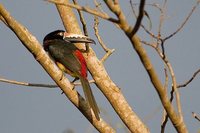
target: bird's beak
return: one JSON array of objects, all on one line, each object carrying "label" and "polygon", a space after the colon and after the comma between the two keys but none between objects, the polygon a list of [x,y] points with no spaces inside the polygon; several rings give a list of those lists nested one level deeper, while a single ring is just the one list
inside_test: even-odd
[{"label": "bird's beak", "polygon": [[86,36],[82,35],[69,33],[65,32],[63,38],[63,40],[73,43],[91,43],[96,44],[94,40]]}]

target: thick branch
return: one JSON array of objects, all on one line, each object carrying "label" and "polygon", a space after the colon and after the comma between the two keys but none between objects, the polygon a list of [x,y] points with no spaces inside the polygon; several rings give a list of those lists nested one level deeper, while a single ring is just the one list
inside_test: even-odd
[{"label": "thick branch", "polygon": [[111,11],[117,16],[120,21],[120,25],[124,25],[120,27],[125,33],[130,40],[132,44],[133,47],[137,53],[140,58],[141,61],[150,78],[151,81],[156,90],[167,113],[174,126],[177,131],[183,133],[188,132],[186,126],[183,121],[176,113],[169,99],[161,82],[158,77],[156,72],[145,50],[141,44],[140,41],[139,37],[135,36],[132,36],[131,32],[132,32],[129,27],[130,27],[127,22],[123,13],[120,8],[119,4],[115,4],[112,0],[106,0],[105,2]]},{"label": "thick branch", "polygon": [[[73,87],[67,78],[64,77],[62,71],[59,70],[54,63],[49,57],[46,53],[41,46],[41,45],[33,35],[24,27],[10,16],[10,15],[4,8],[0,3],[0,14],[5,20],[11,30],[16,34],[19,39],[24,45],[33,55],[36,59],[51,77],[62,90],[64,93],[69,99],[86,117],[100,132],[106,132],[105,129],[105,128],[110,132],[114,132],[114,130],[108,126],[109,125],[102,120],[102,119],[99,121],[96,120],[94,115],[91,114],[91,111],[87,103],[83,98]],[[63,77],[64,78],[60,79],[62,75]]]},{"label": "thick branch", "polygon": [[[93,78],[94,78],[95,82],[98,87],[106,97],[113,107],[118,115],[129,129],[132,132],[145,133],[149,132],[147,128],[142,122],[139,118],[132,110],[125,99],[120,90],[113,82],[110,78],[105,69],[103,65],[97,58],[93,50],[91,48],[88,53],[84,54],[84,55],[86,59],[89,70],[90,71]],[[66,28],[68,32],[74,33],[81,34],[81,31],[77,21],[71,9],[72,8],[66,7],[68,6],[57,5],[57,7],[65,27]],[[78,45],[79,49],[84,47],[82,45]],[[67,4],[68,0],[63,1]]]},{"label": "thick branch", "polygon": [[133,28],[130,26],[129,26],[127,21],[126,20],[124,13],[122,11],[118,2],[114,2],[113,0],[104,0],[105,3],[110,10],[116,15],[119,20],[118,26],[119,25],[121,29],[125,29],[123,30],[128,32],[133,31]]},{"label": "thick branch", "polygon": [[188,132],[186,126],[183,121],[176,113],[168,97],[166,92],[165,91],[161,82],[158,77],[156,72],[152,65],[150,60],[145,50],[142,46],[138,37],[136,36],[135,36],[131,38],[130,39],[134,48],[138,54],[140,58],[140,59],[144,66],[150,78],[150,79],[156,90],[166,111],[169,116],[170,119],[174,126],[177,131],[177,132],[186,133]]}]

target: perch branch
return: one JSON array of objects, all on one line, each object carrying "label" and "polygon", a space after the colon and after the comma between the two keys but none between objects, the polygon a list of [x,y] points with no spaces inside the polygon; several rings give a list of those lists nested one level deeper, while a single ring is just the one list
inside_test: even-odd
[{"label": "perch branch", "polygon": [[51,60],[47,54],[43,49],[41,45],[35,37],[23,26],[18,22],[12,18],[10,14],[4,9],[3,5],[0,4],[0,14],[5,20],[9,26],[9,27],[16,35],[23,44],[33,55],[36,59],[61,89],[68,98],[81,112],[95,127],[97,129],[101,132],[105,131],[105,127],[109,132],[114,132],[114,131],[102,118],[100,121],[96,120],[96,119],[90,108],[88,104],[80,94],[74,89],[73,90],[73,86],[65,76],[61,79],[60,78],[63,74],[61,70],[59,70],[55,63]]},{"label": "perch branch", "polygon": [[[147,127],[146,126],[133,111],[121,92],[119,87],[112,81],[105,69],[103,65],[98,59],[92,49],[90,49],[89,52],[84,54],[88,68],[97,86],[108,100],[114,109],[115,111],[131,132],[140,132],[147,133],[149,132]],[[58,10],[62,19],[62,21],[66,29],[71,33],[82,34],[80,28],[73,12],[72,13],[72,9],[67,6],[59,5],[57,5]],[[83,48],[83,45],[77,45],[78,48]],[[68,3],[68,0],[66,0],[63,2]]]}]

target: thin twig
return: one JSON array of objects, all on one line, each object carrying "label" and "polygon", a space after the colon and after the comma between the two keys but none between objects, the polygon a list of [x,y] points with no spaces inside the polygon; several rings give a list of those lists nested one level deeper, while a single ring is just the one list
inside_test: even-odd
[{"label": "thin twig", "polygon": [[[46,84],[32,83],[25,82],[21,82],[14,80],[7,79],[3,78],[0,78],[0,82],[2,82],[12,84],[24,86],[35,87],[51,88],[57,88],[58,86],[54,84],[55,85]],[[76,86],[80,86],[81,84],[81,82],[74,82],[73,85]],[[95,81],[94,80],[90,80],[89,83],[95,83]]]},{"label": "thin twig", "polygon": [[177,88],[177,84],[176,79],[173,68],[172,67],[170,63],[165,54],[164,55],[162,50],[162,58],[166,65],[167,65],[169,72],[171,76],[172,82],[172,92],[170,100],[172,103],[173,97],[173,92],[175,92],[177,107],[179,116],[182,121],[183,118],[182,111],[181,107],[180,96],[179,92]]},{"label": "thin twig", "polygon": [[[156,45],[149,44],[149,46],[153,47],[157,52],[161,59],[163,60],[167,67],[169,71],[172,81],[172,88],[171,93],[170,102],[172,102],[174,97],[173,98],[173,94],[175,91],[176,100],[178,111],[180,118],[181,121],[183,119],[181,105],[179,91],[178,93],[176,78],[172,67],[169,61],[166,56],[167,55],[163,55],[163,51],[162,51],[157,47],[154,46]],[[168,119],[167,116],[166,119]]]},{"label": "thin twig", "polygon": [[[161,10],[162,9],[158,3],[146,3],[145,6],[149,6],[156,7],[160,12]],[[131,5],[139,5],[141,3],[135,3],[131,2],[134,0],[130,0]]]},{"label": "thin twig", "polygon": [[102,58],[100,61],[102,62],[100,63],[104,63],[107,58],[116,50],[114,49],[112,49],[107,52],[106,53]]},{"label": "thin twig", "polygon": [[99,21],[98,17],[95,17],[94,20],[94,24],[93,28],[95,32],[95,36],[96,36],[100,44],[106,53],[107,52],[109,51],[109,47],[108,49],[107,47],[104,43],[99,34],[98,25],[99,25]]},{"label": "thin twig", "polygon": [[5,82],[6,83],[19,85],[24,86],[37,87],[51,88],[55,88],[59,86],[55,85],[43,84],[33,83],[21,82],[13,80],[3,79],[5,78],[0,78],[0,82]]},{"label": "thin twig", "polygon": [[8,25],[4,18],[0,15],[0,19],[4,24],[8,26]]},{"label": "thin twig", "polygon": [[168,36],[163,39],[163,41],[165,41],[172,37],[180,31],[184,26],[191,16],[200,2],[200,1],[196,1],[198,2],[193,6],[192,10],[191,10],[186,18],[177,30]]},{"label": "thin twig", "polygon": [[[83,31],[85,36],[88,36],[87,26],[83,15],[81,11],[82,10],[77,9],[81,23],[82,23]],[[85,43],[86,49],[82,52],[86,52],[86,54],[89,50],[89,43]],[[77,0],[73,0],[74,4],[77,5],[78,5],[78,4]]]},{"label": "thin twig", "polygon": [[163,23],[165,18],[166,6],[167,0],[165,0],[163,5],[161,9],[160,7],[160,19],[158,29],[158,38],[161,38],[161,31]]},{"label": "thin twig", "polygon": [[192,116],[197,120],[200,122],[200,116],[198,115],[194,112],[192,112]]},{"label": "thin twig", "polygon": [[94,0],[94,3],[96,7],[100,12],[105,13],[103,10],[102,5],[101,7],[101,3],[98,3],[97,0]]},{"label": "thin twig", "polygon": [[[157,46],[156,47],[158,48],[159,43],[161,46],[162,53],[163,57],[162,56],[163,60],[165,60],[165,56],[166,58],[165,53],[164,41],[161,39],[158,41],[157,39]],[[161,35],[161,34],[160,33],[160,35]],[[161,43],[160,44],[160,42],[161,42]]]},{"label": "thin twig", "polygon": [[[155,34],[150,31],[141,23],[141,27],[143,28],[145,32],[155,39],[159,40],[161,38],[158,38]],[[134,9],[134,6],[132,5],[136,5],[131,1],[133,0],[130,0],[130,2],[131,8],[133,13],[136,18],[138,17]],[[153,6],[153,5],[152,4],[152,6]]]},{"label": "thin twig", "polygon": [[[164,133],[166,125],[168,121],[168,116],[164,108],[163,110],[163,115],[161,125],[161,133]],[[168,77],[167,68],[166,64],[164,69],[165,75],[165,83],[164,88],[167,94],[168,82]]]},{"label": "thin twig", "polygon": [[107,47],[100,36],[99,33],[98,29],[99,21],[98,17],[95,16],[94,21],[94,27],[93,27],[95,32],[95,36],[96,36],[99,42],[99,43],[102,47],[106,53],[102,59],[101,58],[101,63],[103,63],[115,50],[116,49],[111,49],[107,48]]},{"label": "thin twig", "polygon": [[[186,18],[185,20],[177,30],[173,33],[167,37],[163,39],[161,37],[161,28],[163,21],[162,15],[164,14],[167,0],[165,0],[163,7],[161,11],[160,21],[158,33],[158,38],[161,38],[156,40],[160,43],[157,44],[161,44],[162,52],[162,55],[160,52],[159,55],[161,55],[163,60],[166,64],[168,67],[172,80],[173,84],[172,88],[170,101],[174,100],[173,99],[173,92],[175,92],[177,105],[178,110],[180,118],[181,119],[183,119],[181,107],[180,98],[176,83],[176,79],[172,68],[169,62],[166,58],[164,44],[165,41],[173,36],[181,30],[189,19],[192,14],[196,8],[199,3],[199,0],[197,3],[192,9],[189,14]],[[164,122],[167,122],[167,118],[166,116],[166,121]],[[190,79],[189,82],[191,82]],[[165,127],[166,126],[162,125],[163,126]],[[163,127],[161,128],[164,129]],[[160,42],[161,40],[161,43]],[[158,52],[158,49],[157,50]],[[163,131],[164,133],[164,130]]]},{"label": "thin twig", "polygon": [[144,16],[144,12],[145,0],[141,0],[139,8],[139,14],[137,18],[137,20],[131,34],[131,36],[134,36],[135,34],[139,29],[142,22],[143,16]]},{"label": "thin twig", "polygon": [[58,0],[46,0],[44,1],[48,1],[48,2],[60,5],[63,5],[73,8],[83,11],[84,11],[91,14],[99,17],[114,23],[118,24],[119,22],[118,20],[109,16],[108,14],[100,12],[94,9],[91,9],[91,8],[78,5],[70,4],[71,3],[62,2]]},{"label": "thin twig", "polygon": [[[83,27],[83,31],[85,36],[88,36],[87,26],[83,15],[81,11],[82,10],[77,9],[80,19],[81,23]],[[74,4],[77,5],[78,5],[78,4],[77,0],[73,0]]]},{"label": "thin twig", "polygon": [[196,77],[199,72],[200,74],[200,69],[198,69],[192,76],[189,80],[182,84],[178,85],[177,84],[177,88],[186,87],[191,81],[192,83],[192,80]]}]

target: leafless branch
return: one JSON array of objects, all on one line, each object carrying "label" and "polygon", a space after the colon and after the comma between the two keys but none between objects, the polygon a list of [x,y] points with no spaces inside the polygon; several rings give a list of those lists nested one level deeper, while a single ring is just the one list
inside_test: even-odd
[{"label": "leafless branch", "polygon": [[[147,44],[155,49],[158,54],[162,60],[163,60],[167,67],[169,71],[172,81],[172,88],[171,92],[170,103],[171,103],[174,97],[173,96],[173,95],[175,91],[176,100],[178,111],[179,117],[181,122],[182,121],[183,121],[182,111],[181,107],[180,96],[177,88],[177,84],[175,75],[172,67],[166,55],[163,55],[163,52],[159,49],[160,48],[155,45],[157,44],[150,44],[146,42],[144,43]],[[169,112],[167,112],[165,119],[162,123],[161,127],[161,131],[164,132],[165,127],[168,120],[169,114]],[[166,91],[165,93],[167,94]]]},{"label": "leafless branch", "polygon": [[136,32],[137,32],[140,27],[144,14],[145,0],[141,0],[140,3],[139,11],[139,15],[138,16],[134,27],[132,31],[131,36],[134,36]]},{"label": "leafless branch", "polygon": [[192,112],[192,116],[197,120],[200,122],[200,116],[198,115],[194,112]]},{"label": "leafless branch", "polygon": [[199,5],[200,1],[196,1],[198,2],[193,6],[192,10],[191,10],[186,18],[177,30],[168,36],[163,39],[163,41],[165,41],[172,37],[176,34],[182,29],[183,29],[184,26],[191,16],[197,7]]},{"label": "leafless branch", "polygon": [[[79,16],[83,29],[84,35],[87,36],[88,36],[87,26],[83,15],[81,11],[82,10],[77,9]],[[85,43],[86,49],[82,51],[85,52],[87,53],[89,50],[89,43]],[[78,4],[77,0],[73,0],[74,4],[77,5],[78,5]]]},{"label": "leafless branch", "polygon": [[114,128],[113,130],[102,118],[100,121],[96,120],[96,119],[91,109],[88,105],[87,101],[85,101],[83,97],[74,89],[73,90],[73,86],[65,76],[64,75],[61,81],[60,77],[63,75],[62,71],[57,68],[55,64],[49,57],[45,51],[43,49],[41,45],[35,37],[22,25],[14,19],[12,17],[0,3],[0,14],[6,21],[9,26],[23,44],[33,55],[36,59],[61,89],[68,98],[85,116],[95,127],[97,129],[102,132],[106,130],[112,132],[114,132]]},{"label": "leafless branch", "polygon": [[[157,8],[160,12],[162,9],[158,3],[146,3],[145,6],[151,6]],[[135,3],[131,2],[134,0],[130,0],[130,2],[132,6],[135,5],[139,5],[141,3]]]},{"label": "leafless branch", "polygon": [[95,32],[95,36],[96,36],[99,42],[99,43],[102,47],[106,53],[102,59],[101,58],[101,63],[103,63],[115,50],[116,49],[111,49],[107,48],[107,47],[103,41],[99,34],[98,28],[99,22],[98,17],[95,16],[94,21],[94,26],[93,27]]},{"label": "leafless branch", "polygon": [[57,85],[53,85],[43,84],[33,83],[21,82],[13,80],[3,79],[5,78],[0,78],[0,82],[5,82],[6,83],[20,85],[24,86],[37,87],[53,88],[59,87]]},{"label": "leafless branch", "polygon": [[0,15],[0,19],[4,24],[8,26],[4,18]]},{"label": "leafless branch", "polygon": [[[0,78],[0,82],[5,82],[6,83],[19,85],[23,86],[36,87],[51,88],[56,88],[60,86],[53,84],[55,85],[47,84],[43,84],[35,83],[21,82],[15,80],[11,80],[3,78]],[[74,82],[73,85],[76,86],[80,86],[81,84],[81,82]],[[89,83],[95,83],[95,81],[94,80],[90,80]]]},{"label": "leafless branch", "polygon": [[[170,119],[174,126],[178,133],[179,132],[187,132],[187,129],[185,124],[183,120],[179,114],[178,116],[173,106],[168,98],[167,93],[166,93],[160,80],[147,54],[146,51],[141,44],[140,39],[138,36],[131,36],[131,30],[130,26],[126,20],[123,12],[121,11],[120,6],[121,5],[115,5],[112,0],[107,0],[105,1],[104,1],[108,7],[118,18],[120,22],[120,27],[124,32],[127,36],[131,42],[134,49],[137,53],[144,67],[148,74],[149,78],[150,78],[152,83],[158,94],[163,106],[168,114]],[[176,88],[176,81],[174,85],[173,83],[173,87]],[[180,101],[178,98],[177,101]],[[174,90],[177,91],[177,89]],[[175,79],[173,82],[174,83]]]},{"label": "leafless branch", "polygon": [[78,10],[84,11],[91,14],[99,17],[109,21],[117,24],[119,21],[116,19],[111,17],[104,13],[98,11],[94,9],[88,8],[90,7],[85,7],[78,5],[76,5],[64,2],[65,1],[53,0],[44,0],[55,4],[62,5],[64,5],[69,7],[74,8]]},{"label": "leafless branch", "polygon": [[[160,40],[160,38],[156,35],[150,31],[141,23],[141,27],[143,28],[145,32],[155,39],[158,40]],[[137,17],[136,13],[134,9],[134,5],[139,5],[137,3],[133,3],[132,0],[130,0],[130,3],[132,11],[135,17],[137,18]],[[160,11],[161,9],[158,4],[145,4],[148,5],[158,8]]]},{"label": "leafless branch", "polygon": [[[87,26],[83,15],[81,11],[82,10],[77,9],[80,19],[81,23],[82,23],[84,35],[88,36]],[[78,4],[77,0],[73,0],[74,4],[77,5],[78,5]]]},{"label": "leafless branch", "polygon": [[94,0],[94,3],[96,7],[100,12],[105,13],[102,8],[101,3],[98,3],[97,0]]},{"label": "leafless branch", "polygon": [[[169,72],[171,76],[172,82],[172,88],[170,102],[172,102],[173,98],[173,92],[175,92],[176,100],[178,111],[180,118],[181,119],[183,119],[182,109],[181,108],[180,95],[178,90],[177,87],[176,77],[175,76],[174,71],[170,63],[165,54],[164,49],[164,41],[161,46],[162,46],[162,55],[160,52],[160,55],[163,60],[168,68]],[[159,53],[158,49],[157,50]]]},{"label": "leafless branch", "polygon": [[[163,115],[161,125],[161,133],[164,133],[167,122],[168,122],[168,118],[169,118],[164,108],[163,111]],[[168,82],[168,77],[167,68],[166,64],[164,69],[165,75],[165,83],[164,88],[167,94]]]},{"label": "leafless branch", "polygon": [[[166,5],[167,1],[168,0],[165,0],[163,5],[161,9],[160,7],[160,19],[158,29],[158,36],[157,34],[158,38],[161,38],[161,31],[163,23],[165,18],[166,7],[167,3]],[[164,47],[163,45],[162,47]],[[162,42],[162,44],[163,44],[163,43]],[[164,52],[163,51],[163,53],[164,53]]]},{"label": "leafless branch", "polygon": [[[148,129],[131,108],[121,92],[119,87],[112,81],[110,77],[107,73],[103,65],[98,59],[92,49],[90,49],[90,51],[86,54],[84,54],[88,68],[89,72],[90,70],[91,75],[95,81],[95,83],[108,100],[116,112],[123,121],[130,131],[135,132],[139,132],[139,131],[144,133],[148,132]],[[60,5],[56,5],[60,15],[62,19],[62,21],[66,29],[71,33],[81,34],[80,28],[73,12],[71,8],[67,6]],[[78,48],[82,48],[84,46],[82,45],[77,45]],[[68,3],[68,0],[65,0],[66,3]],[[108,128],[103,128],[106,129]]]},{"label": "leafless branch", "polygon": [[192,81],[197,75],[198,74],[200,73],[200,69],[198,69],[189,80],[182,84],[178,85],[177,84],[177,88],[186,87],[191,81],[192,83]]}]

